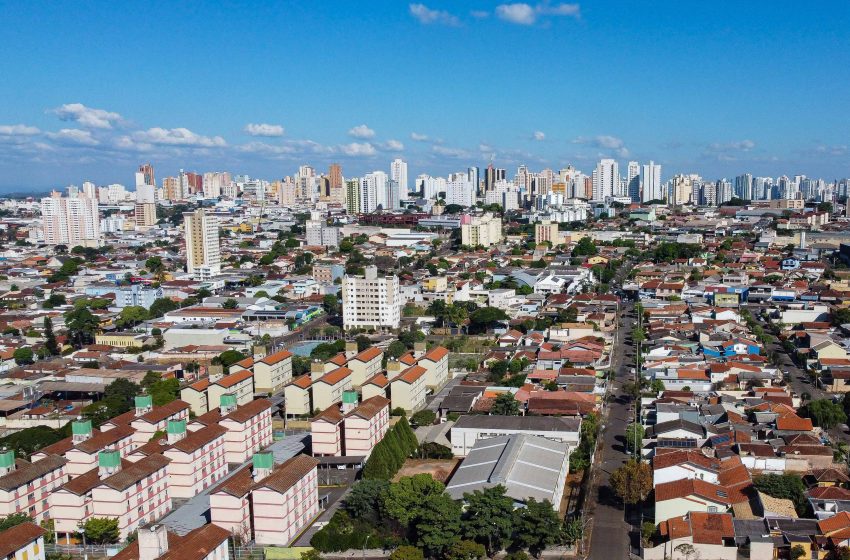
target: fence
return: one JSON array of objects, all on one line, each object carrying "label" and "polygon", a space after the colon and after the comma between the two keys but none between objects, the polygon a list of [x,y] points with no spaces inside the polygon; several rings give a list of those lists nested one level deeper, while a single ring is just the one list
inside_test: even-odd
[{"label": "fence", "polygon": [[[45,543],[45,554],[48,558],[52,557],[93,558],[107,558],[115,555],[126,547],[127,543],[108,545],[67,545],[55,543]],[[237,545],[230,543],[231,558],[237,560],[265,560],[264,547],[252,543]]]}]

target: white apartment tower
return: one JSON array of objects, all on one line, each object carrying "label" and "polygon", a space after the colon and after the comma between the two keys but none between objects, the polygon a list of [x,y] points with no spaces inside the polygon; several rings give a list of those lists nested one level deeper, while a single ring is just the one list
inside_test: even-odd
[{"label": "white apartment tower", "polygon": [[602,201],[608,197],[615,196],[620,190],[619,186],[620,180],[618,161],[611,159],[603,159],[598,162],[596,169],[593,174],[593,200]]},{"label": "white apartment tower", "polygon": [[347,275],[343,277],[342,288],[343,328],[348,329],[356,328],[389,329],[397,329],[400,325],[402,303],[399,286],[399,279],[395,276],[379,276],[376,266],[367,266],[363,277]]},{"label": "white apartment tower", "polygon": [[628,161],[627,184],[627,193],[633,202],[639,202],[643,199],[641,197],[640,166],[637,161]]},{"label": "white apartment tower", "polygon": [[461,229],[461,241],[463,245],[471,247],[481,246],[488,247],[502,242],[502,226],[501,217],[487,213],[482,216],[470,217],[466,216],[462,218]]},{"label": "white apartment tower", "polygon": [[199,209],[193,212],[184,213],[185,242],[186,248],[187,272],[200,280],[206,280],[218,274],[221,270],[220,259],[220,249],[218,228],[219,224],[218,218],[207,214],[205,209]]},{"label": "white apartment tower", "polygon": [[647,202],[651,200],[663,200],[665,197],[662,187],[661,176],[661,165],[651,161],[647,164],[644,164],[641,171],[640,182],[642,186],[642,201]]},{"label": "white apartment tower", "polygon": [[76,191],[76,196],[62,197],[60,192],[53,191],[50,196],[41,199],[41,209],[45,244],[51,245],[65,245],[71,248],[78,245],[90,246],[98,244],[101,235],[98,202],[97,198],[86,196],[82,193]]},{"label": "white apartment tower", "polygon": [[408,164],[404,160],[396,158],[398,159],[393,160],[390,167],[390,179],[396,183],[398,188],[398,197],[399,201],[404,201],[408,200],[409,187],[408,178]]}]

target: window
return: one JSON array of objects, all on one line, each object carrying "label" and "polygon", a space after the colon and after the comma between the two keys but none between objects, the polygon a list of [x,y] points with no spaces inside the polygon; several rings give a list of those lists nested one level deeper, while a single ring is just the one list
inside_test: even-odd
[{"label": "window", "polygon": [[719,509],[715,506],[709,506],[708,508],[708,512],[711,513],[716,513],[718,510]]}]

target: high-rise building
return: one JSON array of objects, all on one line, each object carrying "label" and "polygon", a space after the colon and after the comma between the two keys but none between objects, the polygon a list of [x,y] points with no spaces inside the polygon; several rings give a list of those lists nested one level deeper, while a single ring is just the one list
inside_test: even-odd
[{"label": "high-rise building", "polygon": [[61,193],[53,191],[50,196],[41,199],[42,224],[45,243],[49,245],[65,245],[69,248],[79,245],[90,246],[98,244],[101,237],[98,202],[97,198],[85,196],[81,193],[77,192],[75,197],[62,197]]},{"label": "high-rise building", "polygon": [[751,174],[745,173],[735,178],[734,196],[744,200],[753,200],[753,178]]},{"label": "high-rise building", "polygon": [[147,163],[140,166],[135,178],[136,190],[141,185],[149,185],[156,186],[154,169],[150,163]]},{"label": "high-rise building", "polygon": [[342,293],[343,327],[347,329],[357,328],[376,329],[397,329],[400,325],[402,303],[399,286],[399,279],[395,276],[379,276],[376,266],[367,266],[363,277],[347,275],[343,277],[341,289]]},{"label": "high-rise building", "polygon": [[456,173],[451,176],[446,184],[446,204],[456,204],[465,207],[470,207],[475,205],[475,190],[473,184],[470,182],[466,173]]},{"label": "high-rise building", "polygon": [[617,161],[612,159],[603,159],[598,162],[593,175],[593,200],[601,201],[616,194],[620,189],[619,185],[620,181],[619,169]]},{"label": "high-rise building", "polygon": [[183,213],[184,220],[187,272],[200,280],[206,280],[220,272],[220,261],[219,222],[217,218],[207,213],[206,209],[199,209],[192,212]]},{"label": "high-rise building", "polygon": [[480,189],[481,189],[479,173],[479,167],[469,167],[467,171],[468,179],[473,186],[473,189],[475,192],[476,197],[480,195]]},{"label": "high-rise building", "polygon": [[361,212],[361,179],[356,178],[345,180],[345,187],[346,193],[345,202],[347,213],[351,215],[355,215]]},{"label": "high-rise building", "polygon": [[329,192],[328,197],[331,202],[342,204],[345,199],[345,188],[341,165],[337,163],[333,163],[329,165],[328,178],[328,184]]},{"label": "high-rise building", "polygon": [[278,202],[281,206],[290,207],[296,204],[296,186],[290,177],[288,176],[281,181],[278,181]]},{"label": "high-rise building", "polygon": [[487,213],[482,216],[464,217],[461,223],[461,244],[471,247],[481,246],[488,247],[502,242],[502,226],[501,217]]},{"label": "high-rise building", "polygon": [[724,178],[716,181],[716,187],[715,202],[718,206],[732,199],[733,195],[733,191],[731,182]]},{"label": "high-rise building", "polygon": [[205,198],[217,198],[223,195],[227,187],[231,182],[231,175],[227,172],[208,172],[203,174],[202,183],[202,190]]},{"label": "high-rise building", "polygon": [[137,173],[136,200],[134,211],[135,218],[137,226],[148,227],[157,224],[156,209],[156,189],[155,185],[149,184],[138,184],[138,179],[141,173]]},{"label": "high-rise building", "polygon": [[[642,166],[640,177],[640,181],[642,189],[642,201],[647,202],[653,200],[663,200],[665,197],[662,189],[661,174],[661,166],[651,161],[649,163]],[[688,197],[691,195],[688,192]]]},{"label": "high-rise building", "polygon": [[627,186],[628,196],[631,198],[632,202],[639,202],[642,200],[641,195],[641,189],[640,166],[637,161],[629,161],[628,165],[627,180]]},{"label": "high-rise building", "polygon": [[387,200],[387,184],[389,179],[387,174],[382,171],[375,171],[364,176],[361,181],[360,212],[365,213],[374,212],[379,206],[384,209],[388,209]]},{"label": "high-rise building", "polygon": [[184,200],[179,177],[165,177],[163,180],[162,186],[165,199],[173,202],[177,201]]},{"label": "high-rise building", "polygon": [[398,201],[406,201],[408,198],[409,189],[408,176],[408,164],[404,160],[396,158],[391,162],[390,171],[390,179],[396,183],[398,191]]},{"label": "high-rise building", "polygon": [[[669,202],[674,205],[684,205],[692,203],[693,187],[691,177],[687,175],[676,174],[671,181]],[[659,167],[659,175],[660,173],[660,165]]]}]

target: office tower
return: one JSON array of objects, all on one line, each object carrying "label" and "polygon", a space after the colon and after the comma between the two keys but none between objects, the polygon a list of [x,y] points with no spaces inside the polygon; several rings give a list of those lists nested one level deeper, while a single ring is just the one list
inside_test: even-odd
[{"label": "office tower", "polygon": [[485,171],[484,184],[484,191],[485,193],[492,189],[495,183],[495,169],[492,163],[489,163]]},{"label": "office tower", "polygon": [[480,195],[481,185],[480,186],[479,167],[469,167],[467,171],[468,179],[473,186],[473,189],[477,198]]},{"label": "office tower", "polygon": [[661,166],[652,161],[642,166],[639,180],[642,188],[642,201],[647,202],[653,200],[663,200],[665,197],[662,187],[661,174]]},{"label": "office tower", "polygon": [[639,163],[636,161],[631,161],[628,163],[627,180],[627,188],[628,196],[631,198],[632,202],[639,202],[642,200],[641,193],[641,179],[640,175],[641,171]]},{"label": "office tower", "polygon": [[514,179],[514,183],[517,187],[519,189],[527,191],[530,190],[530,182],[531,178],[528,169],[526,165],[522,165],[518,167],[517,172]]},{"label": "office tower", "polygon": [[471,247],[481,246],[488,247],[502,242],[502,226],[501,217],[487,213],[482,216],[464,217],[461,224],[461,244]]},{"label": "office tower", "polygon": [[619,184],[620,180],[618,164],[614,159],[602,159],[598,163],[593,175],[593,191],[592,196],[594,200],[602,201],[609,197],[614,196],[619,190]]},{"label": "office tower", "polygon": [[446,185],[446,204],[456,204],[465,207],[470,207],[475,205],[475,190],[473,184],[469,181],[467,173],[456,173],[450,175]]},{"label": "office tower", "polygon": [[753,179],[752,174],[746,173],[735,177],[734,196],[744,200],[753,200]]},{"label": "office tower", "polygon": [[[684,205],[692,203],[693,190],[693,186],[691,177],[686,175],[678,174],[671,179],[670,194],[670,203],[676,205]],[[660,165],[659,168],[659,176],[660,174]]]},{"label": "office tower", "polygon": [[206,280],[218,274],[220,270],[219,222],[217,218],[207,213],[206,209],[199,209],[192,212],[184,212],[185,245],[186,249],[187,272],[199,280]]},{"label": "office tower", "polygon": [[73,197],[62,197],[61,193],[53,191],[50,196],[41,199],[42,224],[45,243],[49,245],[66,245],[69,249],[79,245],[89,246],[97,245],[101,236],[100,228],[98,198],[82,196],[78,193]]},{"label": "office tower", "polygon": [[397,186],[399,202],[408,200],[409,187],[408,178],[408,165],[404,160],[396,158],[391,162],[390,171],[390,180],[395,182]]},{"label": "office tower", "polygon": [[345,200],[346,212],[351,215],[355,215],[361,212],[360,208],[361,204],[361,180],[357,178],[345,180],[345,189],[346,193]]},{"label": "office tower", "polygon": [[347,330],[352,328],[379,329],[387,328],[394,329],[399,328],[400,322],[402,302],[400,294],[398,276],[379,276],[377,267],[371,265],[366,267],[362,277],[358,276],[345,275],[342,280],[342,294],[343,328]]}]

